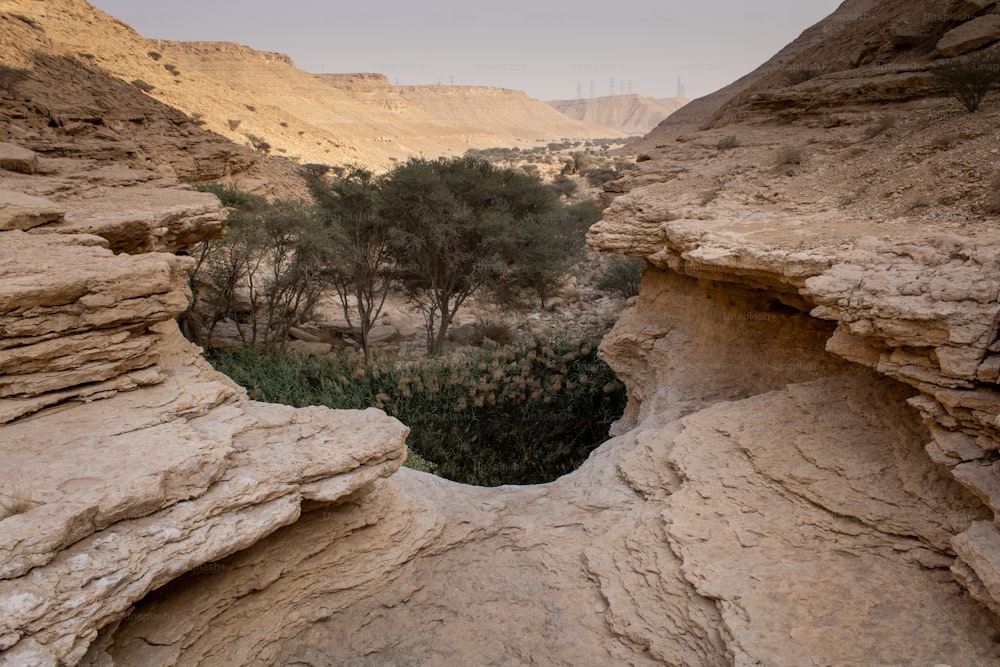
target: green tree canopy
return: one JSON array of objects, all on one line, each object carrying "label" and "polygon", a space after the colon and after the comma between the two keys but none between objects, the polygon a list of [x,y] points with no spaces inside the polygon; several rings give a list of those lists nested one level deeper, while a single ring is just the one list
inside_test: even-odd
[{"label": "green tree canopy", "polygon": [[499,168],[470,156],[438,160],[412,159],[386,174],[381,185],[379,214],[391,227],[389,245],[408,296],[424,312],[430,353],[441,352],[451,320],[468,297],[480,288],[508,285],[532,286],[547,271],[559,271],[564,255],[556,227],[559,211],[557,197],[536,178],[515,170]]},{"label": "green tree canopy", "polygon": [[389,272],[392,259],[389,249],[389,235],[387,222],[376,214],[379,183],[371,172],[360,167],[352,167],[342,176],[329,180],[323,179],[321,173],[308,179],[309,188],[318,207],[322,221],[330,231],[330,236],[340,241],[332,251],[327,268],[327,275],[338,294],[346,321],[351,326],[355,326],[355,317],[360,333],[360,343],[365,359],[369,357],[368,335],[383,308],[391,283]]}]

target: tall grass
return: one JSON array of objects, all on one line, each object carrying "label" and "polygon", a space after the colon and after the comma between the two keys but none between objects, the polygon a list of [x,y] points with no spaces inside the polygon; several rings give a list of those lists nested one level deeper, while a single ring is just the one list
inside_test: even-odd
[{"label": "tall grass", "polygon": [[214,366],[248,389],[251,398],[296,406],[319,405],[347,409],[379,407],[412,428],[407,446],[435,467],[435,473],[455,481],[483,486],[544,483],[576,469],[596,446],[607,438],[609,426],[624,410],[626,392],[609,367],[596,357],[600,331],[580,335],[543,338],[502,346],[493,345],[455,356],[416,361],[378,361],[366,366],[357,356],[313,357],[255,350],[210,352],[208,356]]}]

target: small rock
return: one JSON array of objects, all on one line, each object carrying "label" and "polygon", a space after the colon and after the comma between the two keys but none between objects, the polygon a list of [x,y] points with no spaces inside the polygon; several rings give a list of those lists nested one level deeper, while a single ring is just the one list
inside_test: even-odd
[{"label": "small rock", "polygon": [[292,340],[285,345],[288,352],[317,356],[322,356],[328,354],[332,351],[332,347],[329,343],[315,342],[309,342],[301,340]]}]

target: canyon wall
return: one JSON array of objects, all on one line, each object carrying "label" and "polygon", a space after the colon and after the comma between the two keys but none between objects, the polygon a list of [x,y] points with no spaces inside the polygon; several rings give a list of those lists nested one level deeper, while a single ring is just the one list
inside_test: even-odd
[{"label": "canyon wall", "polygon": [[[133,150],[122,164],[99,158],[116,145],[75,142],[85,155],[34,153],[27,148],[72,132],[42,128],[22,96],[6,96],[26,141],[0,147],[0,494],[0,665],[492,664],[777,665],[829,664],[980,665],[1000,663],[1000,536],[997,529],[1000,349],[1000,239],[991,183],[1000,111],[996,96],[971,115],[927,82],[935,48],[897,46],[901,19],[933,15],[935,2],[849,0],[840,11],[735,88],[687,107],[647,137],[638,170],[607,186],[605,218],[589,233],[591,247],[644,260],[642,289],[602,346],[602,354],[626,383],[631,403],[613,435],[579,470],[548,485],[475,489],[402,468],[406,427],[377,411],[347,412],[259,404],[206,365],[172,320],[187,304],[188,244],[219,233],[226,214],[211,197],[190,191]],[[801,81],[779,77],[823,59],[842,68]],[[895,81],[901,92],[882,105],[878,86]],[[961,26],[918,26],[929,40]]]},{"label": "canyon wall", "polygon": [[176,577],[249,546],[280,527],[295,522],[303,508],[325,506],[366,491],[401,465],[407,428],[378,411],[338,412],[317,408],[299,409],[254,403],[229,380],[211,370],[196,348],[182,338],[174,319],[187,308],[193,259],[173,254],[221,233],[226,213],[214,196],[195,192],[151,173],[123,167],[94,168],[93,162],[41,157],[22,147],[0,143],[0,452],[0,665],[69,665],[80,661],[100,628],[127,615],[132,604]]}]

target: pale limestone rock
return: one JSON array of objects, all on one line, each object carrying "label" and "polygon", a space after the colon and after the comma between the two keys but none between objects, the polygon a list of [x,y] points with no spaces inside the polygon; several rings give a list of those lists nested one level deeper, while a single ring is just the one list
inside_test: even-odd
[{"label": "pale limestone rock", "polygon": [[[819,215],[809,221],[784,219],[779,215],[752,211],[726,218],[698,220],[674,219],[668,186],[637,179],[637,188],[616,200],[588,235],[591,247],[644,257],[650,264],[699,279],[703,284],[698,318],[715,309],[714,284],[740,285],[719,290],[731,294],[748,287],[777,302],[837,323],[836,329],[823,335],[827,351],[909,384],[920,393],[908,399],[933,428],[936,442],[927,446],[928,437],[916,439],[935,463],[950,471],[991,509],[996,492],[994,475],[980,468],[1000,446],[1000,393],[995,387],[996,322],[1000,320],[1000,280],[994,268],[1000,240],[993,229],[978,229],[968,236],[928,231],[919,228],[852,221],[844,226],[827,225]],[[678,318],[669,312],[693,312],[676,293],[660,313],[640,296],[637,311],[623,315],[623,332],[604,344],[604,353],[620,360],[618,369],[630,389],[630,406],[621,426],[648,422],[683,407],[677,387],[686,384],[685,367],[725,375],[709,377],[720,389],[746,386],[733,378],[746,369],[773,368],[753,338],[721,345],[712,361],[698,361],[691,353],[714,335],[711,326],[703,323],[695,337],[678,336]],[[934,534],[924,532],[922,539],[942,545],[962,527],[953,523]],[[989,607],[1000,609],[988,587],[962,576],[955,575],[974,588]],[[725,361],[728,349],[755,349],[752,357]],[[644,283],[643,293],[652,297],[658,288]],[[810,225],[808,238],[797,233],[797,226]],[[867,508],[888,520],[892,512]],[[791,354],[787,367],[802,366]],[[640,355],[650,360],[644,364],[633,360]],[[629,238],[638,239],[636,245],[622,244]],[[812,366],[826,376],[830,370]],[[797,349],[785,342],[780,349]]]},{"label": "pale limestone rock", "polygon": [[990,512],[921,450],[930,436],[906,401],[914,389],[842,362],[823,351],[833,327],[800,313],[773,309],[768,295],[730,285],[705,291],[694,279],[649,270],[639,299],[604,344],[604,354],[642,398],[627,431],[595,452],[580,470],[547,486],[475,490],[407,470],[336,507],[314,512],[251,548],[170,585],[97,638],[83,664],[358,664],[523,664],[532,660],[555,664],[891,664],[907,659],[924,664],[987,664],[1000,658],[993,640],[997,619],[958,591],[946,569],[954,562],[950,541]]},{"label": "pale limestone rock", "polygon": [[32,151],[15,144],[0,142],[0,169],[28,174],[33,174],[39,169],[39,163],[37,154]]},{"label": "pale limestone rock", "polygon": [[217,198],[211,194],[178,189],[137,187],[124,189],[114,188],[97,194],[93,198],[75,201],[66,210],[65,223],[44,230],[59,233],[77,233],[98,235],[107,240],[110,248],[116,252],[137,253],[160,252],[174,252],[185,249],[203,239],[221,236],[226,215]]},{"label": "pale limestone rock", "polygon": [[6,190],[0,189],[0,231],[13,230],[24,230],[60,220],[65,212],[63,208],[44,198]]},{"label": "pale limestone rock", "polygon": [[3,428],[4,471],[0,474],[0,489],[26,489],[32,505],[28,511],[5,518],[0,549],[0,599],[19,602],[0,620],[0,664],[15,665],[40,650],[48,662],[79,660],[99,628],[120,618],[148,592],[190,570],[247,547],[278,528],[298,519],[301,503],[327,504],[348,496],[396,470],[404,457],[405,427],[377,411],[336,412],[321,408],[296,409],[250,402],[227,381],[208,369],[174,326],[164,337],[163,381],[150,387],[120,394],[94,404],[69,407],[51,415],[16,421]]},{"label": "pale limestone rock", "polygon": [[400,336],[399,330],[394,326],[386,324],[382,324],[372,327],[369,332],[368,341],[370,345],[385,345],[399,340]]},{"label": "pale limestone rock", "polygon": [[[0,428],[0,449],[19,436],[11,458],[22,472],[50,471],[28,511],[3,520],[12,534],[4,566],[25,576],[0,581],[2,663],[167,664],[550,664],[601,665],[996,664],[1000,588],[994,463],[1000,429],[1000,394],[991,378],[999,316],[996,232],[963,219],[947,237],[911,220],[853,219],[839,211],[798,209],[784,185],[765,184],[720,216],[696,208],[669,190],[709,172],[729,178],[744,165],[704,161],[677,167],[657,158],[630,185],[612,184],[609,194],[627,191],[591,235],[591,244],[648,260],[642,293],[601,349],[629,385],[631,403],[614,440],[595,452],[583,469],[547,486],[474,490],[407,470],[383,481],[401,460],[403,427],[377,413],[345,415],[256,404],[204,367],[169,322],[150,325],[165,309],[117,306],[110,288],[88,302],[94,323],[73,324],[72,313],[58,312],[36,353],[10,356],[31,373],[70,335],[117,335],[115,318],[139,317],[125,329],[148,327],[162,356],[145,369],[13,401],[58,407]],[[886,73],[840,72],[757,100],[759,106],[849,98],[851,104],[927,94],[922,63]],[[142,251],[170,224],[96,221],[94,228],[123,250]],[[52,145],[55,152],[126,156],[136,148],[104,136],[103,143]],[[835,163],[827,180],[847,180],[842,154],[819,148],[814,164]],[[93,237],[46,238],[52,245],[102,244]],[[781,127],[768,141],[795,139],[796,128]],[[71,467],[76,449],[94,464]],[[97,401],[90,405],[60,404],[74,396]],[[146,292],[126,301],[157,300]],[[115,453],[130,464],[119,472]]]},{"label": "pale limestone rock", "polygon": [[162,336],[152,325],[174,318],[186,309],[188,302],[187,276],[193,260],[166,254],[116,255],[99,245],[93,237],[33,235],[16,232],[2,232],[0,251],[0,361],[5,373],[0,379],[0,399],[14,399],[17,405],[0,404],[0,415],[9,420],[50,403],[42,397],[59,394],[60,400],[92,394],[95,386],[156,365]]},{"label": "pale limestone rock", "polygon": [[958,56],[994,42],[1000,40],[1000,15],[990,14],[969,21],[947,32],[937,44],[937,52],[946,57]]},{"label": "pale limestone rock", "polygon": [[985,504],[995,512],[1000,512],[1000,464],[995,462],[987,464],[981,461],[974,461],[960,464],[953,469],[952,473],[958,481],[962,483],[982,499]]},{"label": "pale limestone rock", "polygon": [[982,521],[974,524],[965,532],[955,537],[952,544],[960,559],[953,568],[962,580],[967,578],[974,584],[968,587],[973,595],[996,612],[1000,614],[1000,605],[996,604],[1000,597],[1000,532],[994,523]]}]

